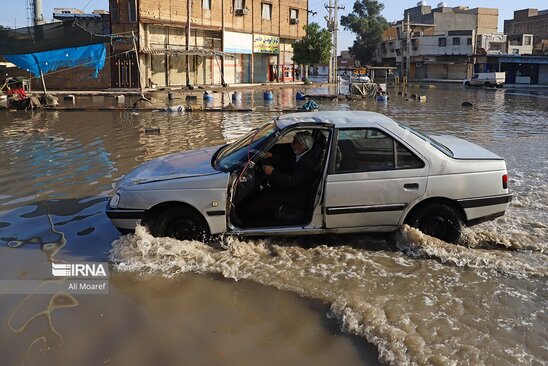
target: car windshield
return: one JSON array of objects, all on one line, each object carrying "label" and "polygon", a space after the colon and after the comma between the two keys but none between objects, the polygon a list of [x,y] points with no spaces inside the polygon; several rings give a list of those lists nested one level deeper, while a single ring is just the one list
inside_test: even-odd
[{"label": "car windshield", "polygon": [[436,141],[436,140],[420,131],[405,125],[399,124],[400,126],[401,127],[408,130],[420,138],[428,142],[434,147],[446,155],[450,157],[454,157],[453,153],[449,148],[442,144]]},{"label": "car windshield", "polygon": [[223,171],[233,171],[238,166],[242,166],[248,160],[248,152],[254,153],[262,147],[279,129],[274,120],[258,128],[252,130],[241,138],[230,144],[222,147],[217,151],[214,157],[213,166],[215,169]]}]

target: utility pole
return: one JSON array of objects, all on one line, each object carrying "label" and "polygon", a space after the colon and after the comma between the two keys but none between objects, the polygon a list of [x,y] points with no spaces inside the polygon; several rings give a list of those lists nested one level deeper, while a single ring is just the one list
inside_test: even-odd
[{"label": "utility pole", "polygon": [[192,59],[189,54],[190,48],[190,44],[191,32],[190,28],[191,20],[191,6],[192,4],[191,0],[187,0],[187,17],[186,40],[186,52],[187,50],[186,59],[186,84],[189,89],[190,87],[190,60]]},{"label": "utility pole", "polygon": [[[328,11],[329,15],[328,14],[328,18],[326,18],[327,22],[327,27],[328,31],[333,32],[334,28],[333,13],[333,0],[329,0],[329,5],[325,5],[325,7]],[[334,79],[333,78],[333,47],[331,51],[331,56],[329,61],[328,70],[328,83],[332,83]],[[333,37],[332,40],[333,42]]]},{"label": "utility pole", "polygon": [[407,13],[406,26],[406,44],[407,52],[406,65],[405,76],[409,79],[410,68],[411,48],[411,37],[410,24],[410,20],[409,13]]},{"label": "utility pole", "polygon": [[343,6],[338,6],[338,0],[330,0],[328,5],[324,5],[329,12],[329,17],[327,22],[329,31],[332,32],[332,50],[329,67],[329,77],[328,82],[333,83],[333,82],[337,83],[337,91],[338,93],[337,56],[337,44],[338,22],[338,10],[343,10],[346,8]]}]

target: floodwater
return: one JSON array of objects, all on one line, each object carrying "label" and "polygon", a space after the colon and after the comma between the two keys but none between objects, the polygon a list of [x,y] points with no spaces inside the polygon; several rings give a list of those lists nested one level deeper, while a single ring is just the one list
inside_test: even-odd
[{"label": "floodwater", "polygon": [[[226,239],[229,248],[225,250],[198,243],[152,238],[143,227],[121,239],[103,211],[117,181],[138,164],[164,154],[231,141],[280,113],[268,110],[295,107],[294,89],[279,90],[272,105],[263,105],[262,92],[243,92],[243,106],[256,105],[255,112],[169,114],[162,112],[0,112],[0,280],[48,280],[49,261],[111,261],[108,295],[78,295],[60,292],[54,295],[0,295],[0,353],[3,365],[151,365],[281,365],[375,365],[380,364],[455,365],[459,364],[540,365],[548,363],[548,288],[546,280],[548,276],[548,94],[537,91],[466,89],[451,84],[427,89],[409,89],[409,94],[427,95],[427,102],[408,101],[391,87],[389,103],[318,101],[321,110],[374,110],[429,133],[450,133],[482,145],[506,158],[514,200],[504,217],[466,230],[461,245],[446,244],[405,226],[397,235],[356,235],[297,238]],[[160,127],[160,134],[144,134],[146,127]],[[460,107],[463,101],[471,101],[473,108]],[[215,105],[225,103],[217,93]]]}]

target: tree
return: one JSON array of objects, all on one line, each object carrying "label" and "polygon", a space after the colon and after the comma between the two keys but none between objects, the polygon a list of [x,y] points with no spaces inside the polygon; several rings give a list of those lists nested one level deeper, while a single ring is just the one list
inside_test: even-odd
[{"label": "tree", "polygon": [[346,30],[350,30],[357,35],[352,47],[349,48],[350,53],[363,64],[367,64],[371,62],[375,54],[376,45],[382,40],[382,33],[388,28],[388,24],[386,20],[380,13],[384,9],[384,5],[376,0],[356,0],[353,7],[353,12],[346,16],[341,16],[341,24]]},{"label": "tree", "polygon": [[10,28],[2,25],[0,25],[0,32],[6,32],[10,30]]},{"label": "tree", "polygon": [[326,29],[322,29],[318,23],[310,23],[302,28],[307,32],[304,38],[293,43],[293,48],[294,54],[292,58],[293,61],[298,64],[310,65],[327,64],[329,63],[332,46],[331,37],[331,33]]}]

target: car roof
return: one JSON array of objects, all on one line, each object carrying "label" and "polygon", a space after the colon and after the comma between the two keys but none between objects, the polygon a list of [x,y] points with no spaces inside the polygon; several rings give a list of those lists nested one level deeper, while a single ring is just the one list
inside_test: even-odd
[{"label": "car roof", "polygon": [[390,129],[399,128],[398,123],[386,116],[375,112],[363,111],[317,111],[313,112],[304,112],[287,114],[279,116],[277,120],[277,126],[282,129],[295,124],[306,123],[314,123],[323,124],[328,123],[333,125],[337,128],[368,127],[382,126]]}]

